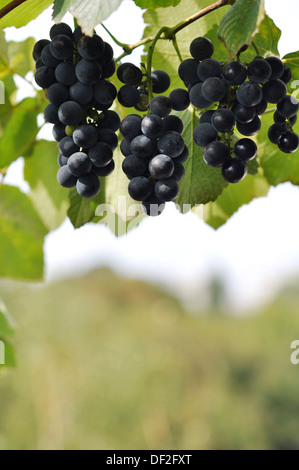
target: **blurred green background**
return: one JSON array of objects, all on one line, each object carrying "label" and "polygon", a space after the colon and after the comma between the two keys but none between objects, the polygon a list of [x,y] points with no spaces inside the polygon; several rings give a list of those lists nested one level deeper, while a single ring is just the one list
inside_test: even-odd
[{"label": "blurred green background", "polygon": [[217,283],[211,286],[211,307],[202,312],[187,313],[176,299],[152,286],[135,281],[120,279],[105,269],[82,278],[41,286],[27,286],[6,282],[0,283],[0,294],[18,325],[14,341],[17,359],[17,368],[2,370],[0,377],[0,449],[76,449],[299,449],[299,366],[291,365],[291,341],[299,339],[298,284],[282,293],[274,303],[250,316],[236,318],[217,308],[220,293]]}]

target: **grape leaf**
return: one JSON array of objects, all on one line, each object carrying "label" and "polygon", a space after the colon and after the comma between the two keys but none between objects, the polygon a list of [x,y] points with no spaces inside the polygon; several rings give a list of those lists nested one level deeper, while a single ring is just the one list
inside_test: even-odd
[{"label": "grape leaf", "polygon": [[54,6],[53,19],[58,23],[68,11],[77,19],[78,23],[86,34],[92,35],[95,27],[110,16],[113,12],[117,10],[123,0],[70,0],[64,1],[60,0],[56,0]]},{"label": "grape leaf", "polygon": [[269,190],[269,185],[261,174],[253,176],[249,175],[248,174],[244,180],[237,184],[230,184],[223,192],[216,202],[211,202],[207,205],[196,208],[195,212],[207,223],[211,226],[216,229],[226,223],[227,221],[242,205],[250,203],[254,198],[266,196]]},{"label": "grape leaf", "polygon": [[223,178],[219,169],[212,168],[206,165],[203,159],[203,149],[197,146],[193,139],[193,133],[194,129],[198,124],[198,117],[194,109],[190,108],[180,115],[184,125],[183,137],[188,148],[190,155],[185,165],[186,174],[183,180],[180,184],[180,193],[177,202],[185,212],[195,205],[205,204],[211,201],[215,201],[227,185]]},{"label": "grape leaf", "polygon": [[134,0],[136,5],[142,8],[147,9],[154,9],[158,8],[163,7],[163,8],[171,6],[177,6],[180,2],[182,0]]},{"label": "grape leaf", "polygon": [[43,272],[43,246],[44,238],[48,231],[35,210],[30,199],[17,188],[5,185],[0,186],[0,255],[1,259],[0,270],[0,276],[18,279],[30,280],[41,279]]},{"label": "grape leaf", "polygon": [[264,4],[264,0],[237,0],[235,4],[230,9],[223,18],[219,26],[218,34],[220,38],[224,43],[229,52],[231,59],[244,44],[249,44],[258,31],[259,26],[263,19],[265,14]]},{"label": "grape leaf", "polygon": [[77,192],[76,188],[74,188],[70,191],[69,196],[70,202],[70,206],[68,210],[68,216],[74,227],[78,228],[91,221],[95,215],[95,213],[92,207],[91,202],[89,199],[82,198]]},{"label": "grape leaf", "polygon": [[[0,20],[0,28],[2,29],[10,26],[21,27],[27,24],[38,16],[47,8],[53,3],[53,0],[26,0],[17,7],[8,13],[2,18]],[[0,16],[4,11],[4,9],[13,1],[9,0],[1,1],[1,5]]]},{"label": "grape leaf", "polygon": [[57,161],[58,150],[56,142],[38,141],[31,150],[30,155],[25,157],[25,170],[24,175],[31,188],[31,191],[29,196],[42,221],[49,230],[54,230],[59,227],[66,217],[69,204],[68,192],[57,183],[56,173],[59,167]]},{"label": "grape leaf", "polygon": [[4,303],[0,300],[0,337],[9,337],[13,336],[15,332],[14,327],[15,326],[13,321],[9,313],[8,312],[6,307]]},{"label": "grape leaf", "polygon": [[41,110],[39,101],[34,98],[27,98],[13,108],[13,111],[10,118],[7,123],[0,140],[0,168],[4,168],[6,167],[20,156],[23,156],[25,152],[29,149],[34,142],[39,129],[37,123],[37,117]]}]

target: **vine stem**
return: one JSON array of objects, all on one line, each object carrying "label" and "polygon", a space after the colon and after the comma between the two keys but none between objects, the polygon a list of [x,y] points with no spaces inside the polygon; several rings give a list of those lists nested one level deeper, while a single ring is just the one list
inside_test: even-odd
[{"label": "vine stem", "polygon": [[147,70],[148,86],[148,90],[149,102],[152,100],[153,96],[152,81],[151,77],[152,63],[154,50],[157,42],[161,37],[168,29],[167,27],[162,27],[158,32],[155,37],[150,46],[148,51],[147,62]]},{"label": "vine stem", "polygon": [[2,18],[15,9],[27,0],[14,0],[8,4],[0,10],[0,19]]}]

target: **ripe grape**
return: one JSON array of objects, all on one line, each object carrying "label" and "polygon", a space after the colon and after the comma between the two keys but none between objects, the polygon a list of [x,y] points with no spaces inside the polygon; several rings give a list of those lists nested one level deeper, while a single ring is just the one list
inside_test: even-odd
[{"label": "ripe grape", "polygon": [[275,103],[276,105],[280,101],[286,96],[287,92],[286,86],[283,81],[282,81],[278,79],[272,79],[264,84],[263,89],[263,95],[265,100],[270,103]]},{"label": "ripe grape", "polygon": [[299,108],[299,104],[296,98],[288,95],[279,102],[277,106],[277,111],[278,109],[279,114],[286,118],[290,118],[294,116],[298,113]]},{"label": "ripe grape", "polygon": [[252,140],[251,139],[243,138],[236,142],[234,149],[235,156],[239,159],[243,161],[248,161],[252,160],[256,157],[257,153],[257,147],[256,143]]},{"label": "ripe grape", "polygon": [[190,52],[193,58],[200,61],[211,57],[214,51],[214,47],[213,44],[208,38],[204,37],[199,37],[195,39],[191,42],[190,48]]},{"label": "ripe grape", "polygon": [[254,59],[248,66],[248,78],[253,82],[259,83],[263,83],[270,79],[270,78],[272,74],[272,70],[270,65],[266,60],[262,59]]},{"label": "ripe grape", "polygon": [[299,147],[299,139],[298,135],[291,131],[285,131],[278,139],[278,146],[281,151],[285,153],[294,153]]},{"label": "ripe grape", "polygon": [[171,81],[169,75],[165,72],[162,70],[156,70],[152,72],[151,76],[152,80],[153,92],[157,94],[164,93],[169,89]]},{"label": "ripe grape", "polygon": [[73,43],[72,39],[68,36],[64,35],[59,35],[54,37],[54,38],[50,44],[50,49],[52,54],[56,59],[63,60],[69,59],[72,57],[73,53]]},{"label": "ripe grape", "polygon": [[271,142],[275,144],[278,144],[279,139],[284,132],[286,131],[286,127],[282,124],[276,123],[271,126],[268,131],[268,137]]},{"label": "ripe grape", "polygon": [[224,80],[228,85],[232,86],[236,86],[240,85],[245,82],[247,76],[247,72],[245,66],[240,62],[234,61],[236,62],[230,62],[225,65],[222,70],[222,76]]},{"label": "ripe grape", "polygon": [[57,176],[57,180],[60,185],[64,187],[69,189],[75,187],[77,182],[77,178],[71,174],[66,164],[58,170]]},{"label": "ripe grape", "polygon": [[197,70],[197,74],[200,80],[203,81],[207,80],[207,79],[212,77],[216,77],[220,78],[221,76],[221,66],[219,62],[213,59],[206,59],[199,63]]},{"label": "ripe grape", "polygon": [[202,123],[204,124],[199,124],[194,130],[194,135],[193,133],[194,140],[197,145],[201,147],[205,147],[210,143],[216,140],[218,135],[217,132],[211,124],[207,123]]},{"label": "ripe grape", "polygon": [[142,201],[147,199],[151,197],[153,193],[153,187],[152,183],[145,177],[144,176],[140,176],[133,178],[130,182],[128,188],[131,198],[138,201]]},{"label": "ripe grape", "polygon": [[177,88],[170,93],[169,98],[171,102],[172,108],[173,110],[178,111],[182,111],[188,108],[190,104],[190,101],[189,94],[187,91],[183,89]]},{"label": "ripe grape", "polygon": [[261,127],[261,121],[260,119],[257,115],[253,120],[248,123],[243,123],[237,122],[237,129],[240,134],[247,136],[252,136],[256,134],[260,131]]},{"label": "ripe grape", "polygon": [[261,87],[257,84],[253,82],[244,82],[238,89],[236,95],[238,100],[241,105],[248,107],[252,107],[256,106],[262,101],[263,97],[262,91]]},{"label": "ripe grape", "polygon": [[153,141],[149,138],[144,135],[139,135],[132,140],[131,145],[131,150],[132,154],[139,158],[144,159],[152,155],[155,149],[155,147]]},{"label": "ripe grape", "polygon": [[215,141],[207,145],[204,151],[204,155],[203,157],[206,164],[212,167],[222,167],[227,161],[230,157],[230,151],[228,147],[224,143]]},{"label": "ripe grape", "polygon": [[82,125],[77,128],[74,132],[72,137],[74,142],[79,148],[83,148],[85,149],[90,148],[94,146],[98,139],[98,134],[96,130],[93,126],[87,125]]},{"label": "ripe grape", "polygon": [[175,180],[170,179],[166,179],[164,180],[160,180],[156,183],[155,188],[155,194],[158,199],[164,202],[168,202],[172,201],[176,199],[179,193],[179,189],[178,185]]},{"label": "ripe grape", "polygon": [[211,77],[213,78],[209,78],[203,83],[202,88],[202,94],[203,96],[206,100],[211,102],[220,101],[224,99],[227,93],[227,91],[225,83],[220,79],[216,77]]},{"label": "ripe grape", "polygon": [[129,155],[124,159],[122,164],[122,168],[124,172],[129,179],[132,179],[139,176],[143,176],[146,174],[148,166],[146,162],[146,161],[143,160],[133,155]]},{"label": "ripe grape", "polygon": [[91,170],[92,168],[92,163],[89,157],[86,153],[81,152],[77,152],[73,154],[68,158],[67,167],[70,173],[74,176],[79,177],[87,175]]},{"label": "ripe grape", "polygon": [[80,105],[74,101],[66,101],[59,107],[58,112],[58,117],[61,123],[62,123],[67,126],[74,126],[78,125],[81,121],[83,117],[83,113],[82,109]]},{"label": "ripe grape", "polygon": [[169,131],[164,134],[158,141],[158,149],[161,154],[165,154],[171,158],[175,158],[179,156],[182,152],[184,149],[184,140],[181,135],[177,132],[173,131]]},{"label": "ripe grape", "polygon": [[232,158],[234,159],[230,159],[227,163],[226,162],[222,169],[222,175],[225,180],[230,183],[237,183],[243,180],[247,174],[248,171],[246,163],[236,158]]},{"label": "ripe grape", "polygon": [[77,44],[77,48],[80,55],[83,59],[90,60],[92,61],[100,58],[104,51],[105,47],[104,41],[97,35],[95,35],[91,37],[87,36],[82,36],[79,40]]},{"label": "ripe grape", "polygon": [[193,105],[194,106],[199,109],[203,109],[208,107],[212,105],[212,101],[207,100],[203,95],[202,92],[203,83],[198,83],[191,88],[190,95],[190,101]]},{"label": "ripe grape", "polygon": [[163,128],[163,121],[161,117],[160,119],[160,116],[154,114],[150,114],[152,115],[145,116],[142,121],[141,124],[141,130],[144,135],[151,139],[154,139],[160,137],[164,129]]},{"label": "ripe grape", "polygon": [[89,199],[94,197],[99,193],[101,188],[101,184],[99,180],[97,175],[92,171],[87,175],[79,178],[76,185],[76,188],[79,195],[85,198],[89,198]]},{"label": "ripe grape", "polygon": [[151,176],[157,180],[163,180],[171,177],[174,171],[174,164],[172,160],[169,156],[161,154],[160,154],[151,159],[151,160],[149,164],[149,169]]},{"label": "ripe grape", "polygon": [[149,107],[152,114],[156,114],[162,118],[164,118],[170,114],[172,109],[171,103],[170,99],[162,95],[156,97],[152,99],[150,104]]},{"label": "ripe grape", "polygon": [[212,117],[211,122],[212,126],[214,127],[216,131],[222,133],[226,133],[232,131],[235,125],[235,118],[233,112],[228,109],[224,108],[222,108],[216,111],[215,111]]}]

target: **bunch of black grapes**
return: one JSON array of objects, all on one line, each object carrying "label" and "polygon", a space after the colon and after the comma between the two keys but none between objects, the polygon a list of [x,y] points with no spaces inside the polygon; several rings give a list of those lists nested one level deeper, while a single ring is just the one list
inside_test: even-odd
[{"label": "bunch of black grapes", "polygon": [[120,131],[124,138],[121,143],[121,151],[125,158],[122,166],[124,172],[130,180],[129,187],[129,194],[134,200],[141,201],[145,212],[151,216],[157,216],[163,212],[166,202],[175,200],[179,192],[178,183],[183,179],[185,172],[183,164],[188,158],[189,153],[182,136],[183,124],[180,118],[170,114],[172,110],[171,100],[167,96],[160,95],[152,99],[149,105],[150,113],[144,117],[134,114],[128,116],[120,123]]},{"label": "bunch of black grapes", "polygon": [[[230,183],[237,183],[245,177],[248,171],[247,162],[254,159],[257,155],[257,147],[254,141],[248,138],[257,134],[261,128],[260,116],[267,110],[268,103],[277,104],[277,110],[274,116],[275,124],[269,129],[269,138],[271,142],[276,143],[283,152],[292,153],[298,149],[299,143],[299,138],[292,130],[298,110],[298,101],[287,95],[286,85],[291,79],[291,70],[276,57],[269,57],[265,59],[257,56],[250,64],[243,64],[240,60],[240,54],[246,50],[246,45],[239,52],[235,61],[223,63],[211,58],[214,51],[213,43],[206,37],[198,37],[192,41],[190,48],[191,58],[184,60],[179,67],[179,75],[188,89],[190,100],[193,106],[201,110],[208,108],[200,117],[199,125],[194,129],[194,139],[197,145],[204,148],[204,160],[209,166],[217,168],[221,166],[223,178]],[[238,132],[245,137],[238,140],[234,134],[235,125]]]},{"label": "bunch of black grapes", "polygon": [[[127,62],[120,65],[117,70],[117,74],[118,78],[124,85],[119,88],[118,95],[118,100],[121,105],[128,108],[133,107],[138,111],[143,112],[147,111],[149,106],[148,89],[148,77],[140,68],[131,63]],[[169,76],[164,70],[156,70],[151,73],[151,77],[153,92],[156,94],[160,94],[164,93],[169,89],[171,81]]]},{"label": "bunch of black grapes", "polygon": [[59,151],[58,162],[60,166],[57,177],[59,183],[64,187],[69,188],[76,187],[78,194],[86,198],[93,198],[99,193],[101,185],[99,178],[107,176],[114,170],[113,152],[118,144],[117,132],[120,124],[120,119],[117,113],[108,109],[112,106],[117,95],[117,91],[114,85],[107,79],[113,75],[116,69],[112,47],[95,34],[91,37],[84,35],[79,27],[73,32],[67,24],[61,23],[53,25],[50,31],[51,41],[46,39],[41,40],[36,43],[33,52],[33,56],[36,62],[35,82],[42,88],[46,90],[46,96],[50,103],[45,109],[44,114],[46,121],[53,124],[53,136],[59,143]]}]

